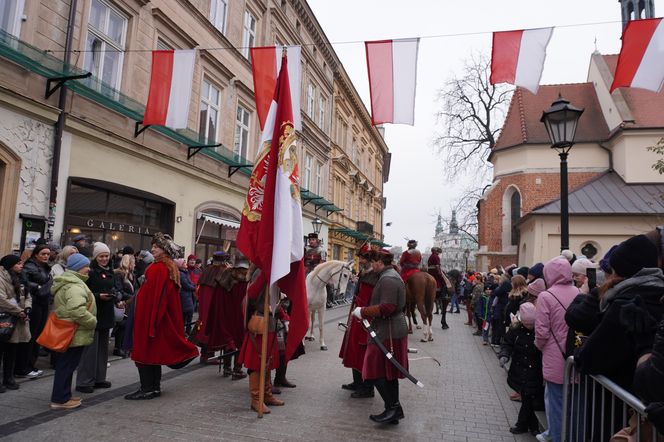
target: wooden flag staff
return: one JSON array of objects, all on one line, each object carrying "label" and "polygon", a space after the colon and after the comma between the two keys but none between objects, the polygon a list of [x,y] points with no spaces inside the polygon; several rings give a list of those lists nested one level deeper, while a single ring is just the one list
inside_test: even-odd
[{"label": "wooden flag staff", "polygon": [[269,282],[268,282],[264,291],[263,314],[264,318],[265,318],[261,337],[261,354],[259,396],[258,418],[262,418],[263,416],[264,399],[265,395],[266,375],[267,367],[266,368],[267,358],[267,351],[268,331],[270,316]]}]

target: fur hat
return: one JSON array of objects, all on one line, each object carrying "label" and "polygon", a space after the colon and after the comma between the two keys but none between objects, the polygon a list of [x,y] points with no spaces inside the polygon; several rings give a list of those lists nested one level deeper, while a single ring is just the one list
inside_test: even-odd
[{"label": "fur hat", "polygon": [[101,242],[96,242],[94,245],[92,255],[93,260],[97,258],[99,254],[105,253],[109,253],[110,255],[110,250],[108,246],[105,244]]},{"label": "fur hat", "polygon": [[244,260],[236,260],[236,261],[233,267],[235,269],[249,269],[249,265],[248,261]]},{"label": "fur hat", "polygon": [[533,296],[537,297],[541,292],[546,290],[546,286],[545,281],[541,278],[537,278],[530,283],[527,288],[528,293]]},{"label": "fur hat", "polygon": [[7,271],[11,270],[12,267],[20,262],[20,257],[16,255],[11,254],[5,256],[1,259],[0,260],[0,266],[4,267]]},{"label": "fur hat", "polygon": [[529,302],[525,302],[520,305],[518,313],[520,320],[523,326],[530,330],[533,330],[535,324],[536,308],[534,304]]},{"label": "fur hat", "polygon": [[76,253],[69,256],[67,260],[66,268],[73,271],[77,272],[83,268],[90,266],[90,260],[80,253]]},{"label": "fur hat", "polygon": [[409,248],[413,248],[417,247],[418,243],[416,240],[412,239],[407,242],[407,247]]},{"label": "fur hat", "polygon": [[166,254],[172,258],[178,258],[180,253],[181,248],[175,243],[170,235],[164,234],[159,232],[154,235],[151,244],[157,247],[162,249]]},{"label": "fur hat", "polygon": [[625,241],[619,245],[611,255],[609,260],[611,267],[617,275],[627,278],[631,277],[644,268],[652,268],[658,266],[656,246],[643,235],[637,235]]}]

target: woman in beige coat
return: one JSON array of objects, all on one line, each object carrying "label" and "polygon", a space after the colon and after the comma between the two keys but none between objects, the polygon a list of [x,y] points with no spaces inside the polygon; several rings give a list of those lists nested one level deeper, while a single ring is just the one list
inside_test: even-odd
[{"label": "woman in beige coat", "polygon": [[0,342],[0,355],[2,360],[3,372],[2,384],[0,388],[0,394],[8,389],[16,391],[19,387],[14,378],[14,366],[18,344],[30,342],[31,336],[28,321],[28,314],[32,306],[32,302],[29,292],[25,291],[20,278],[23,265],[18,256],[14,255],[7,255],[0,260],[0,311],[10,313],[16,317],[16,323],[15,328],[9,340],[5,342]]}]

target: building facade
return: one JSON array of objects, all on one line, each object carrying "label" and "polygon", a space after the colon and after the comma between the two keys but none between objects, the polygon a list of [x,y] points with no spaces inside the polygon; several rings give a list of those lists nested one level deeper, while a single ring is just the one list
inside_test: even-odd
[{"label": "building facade", "polygon": [[433,241],[434,247],[439,247],[442,251],[440,256],[442,269],[446,271],[454,269],[467,272],[475,269],[475,256],[477,249],[477,242],[468,234],[459,229],[455,211],[453,209],[447,233],[444,229],[442,221],[442,216],[439,214]]},{"label": "building facade", "polygon": [[[305,234],[313,230],[312,220],[322,220],[321,238],[327,239],[332,214],[342,208],[309,204],[330,198],[331,164],[335,74],[342,66],[307,3],[299,0],[151,0],[73,0],[60,2],[9,0],[0,17],[0,55],[6,59],[0,67],[0,180],[0,248],[3,253],[20,250],[40,236],[52,236],[53,241],[66,245],[76,234],[85,233],[94,240],[107,242],[113,251],[129,244],[136,249],[148,247],[151,235],[158,231],[170,233],[186,250],[204,258],[221,249],[233,251],[252,164],[261,131],[255,109],[249,47],[279,44],[302,45],[301,125],[299,136],[301,183]],[[187,129],[175,131],[164,127],[143,127],[141,122],[150,82],[151,52],[156,49],[197,49]],[[68,77],[66,99],[60,111],[59,89],[45,99],[46,86],[56,87],[58,77]],[[57,132],[56,123],[63,112],[66,116],[62,132]],[[71,32],[67,33],[69,18],[73,17]],[[70,64],[64,62],[70,47]]]}]

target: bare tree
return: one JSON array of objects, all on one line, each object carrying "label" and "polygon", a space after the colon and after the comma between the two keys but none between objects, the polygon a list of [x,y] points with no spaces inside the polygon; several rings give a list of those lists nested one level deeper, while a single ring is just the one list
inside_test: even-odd
[{"label": "bare tree", "polygon": [[438,101],[441,107],[436,116],[443,130],[435,135],[433,145],[443,157],[443,167],[447,180],[454,180],[471,172],[475,182],[481,189],[489,178],[490,165],[486,160],[495,145],[507,111],[513,89],[505,86],[489,84],[490,70],[490,60],[483,54],[473,54],[466,60],[463,74],[459,77],[454,77],[447,81],[438,94]]}]

